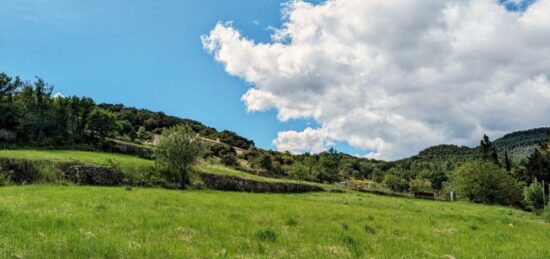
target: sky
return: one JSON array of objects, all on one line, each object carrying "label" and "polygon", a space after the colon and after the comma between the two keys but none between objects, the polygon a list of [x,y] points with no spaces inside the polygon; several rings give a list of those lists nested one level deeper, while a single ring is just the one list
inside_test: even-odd
[{"label": "sky", "polygon": [[549,125],[550,95],[550,0],[391,0],[383,1],[349,0],[314,1],[234,0],[230,1],[150,0],[1,0],[0,5],[0,71],[30,80],[38,76],[55,85],[55,89],[65,95],[90,96],[98,102],[119,103],[197,120],[218,129],[227,129],[254,140],[258,147],[291,152],[320,152],[332,146],[350,154],[390,160],[410,156],[429,146],[444,143],[474,146],[485,132],[494,138],[511,131]]}]

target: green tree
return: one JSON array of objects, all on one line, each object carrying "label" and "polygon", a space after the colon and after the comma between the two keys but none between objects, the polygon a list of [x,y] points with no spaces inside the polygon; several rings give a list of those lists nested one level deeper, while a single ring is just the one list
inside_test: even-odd
[{"label": "green tree", "polygon": [[430,181],[434,190],[441,190],[444,182],[448,181],[449,180],[447,175],[444,171],[438,170],[424,170],[420,172],[419,172],[417,176],[417,178],[421,179],[425,179]]},{"label": "green tree", "polygon": [[453,171],[453,178],[452,185],[459,198],[466,199],[472,202],[487,203],[491,204],[496,203],[507,205],[518,204],[521,200],[521,189],[518,183],[508,174],[501,168],[492,162],[482,161],[472,161],[464,164]]},{"label": "green tree", "polygon": [[324,152],[319,155],[319,164],[318,162],[319,169],[319,173],[318,177],[319,181],[331,183],[339,181],[342,177],[339,174],[338,170],[340,161],[340,157],[335,149],[331,148],[328,152]]},{"label": "green tree", "polygon": [[512,170],[512,164],[507,151],[505,151],[504,156],[504,167],[506,171],[510,173]]},{"label": "green tree", "polygon": [[480,143],[481,154],[483,159],[486,161],[489,161],[495,163],[495,164],[500,166],[500,164],[498,160],[498,155],[495,148],[487,135],[484,135]]},{"label": "green tree", "polygon": [[185,188],[190,182],[190,178],[191,168],[203,150],[203,143],[198,139],[196,134],[188,126],[179,125],[163,131],[161,140],[154,150],[154,154],[156,161],[167,181],[169,182],[178,184],[181,189]]},{"label": "green tree", "polygon": [[543,209],[546,202],[544,195],[544,192],[542,184],[535,179],[529,186],[524,188],[524,190],[523,195],[525,204],[530,208],[534,210],[538,210]]},{"label": "green tree", "polygon": [[92,134],[92,136],[102,140],[110,133],[116,129],[116,118],[112,113],[100,108],[96,108],[89,114],[88,128]]},{"label": "green tree", "polygon": [[382,185],[391,190],[395,192],[402,192],[406,191],[409,187],[407,180],[401,177],[391,173],[389,174],[385,174],[383,182],[382,180]]},{"label": "green tree", "polygon": [[529,184],[533,182],[536,179],[543,181],[550,184],[550,150],[548,146],[548,142],[541,142],[538,147],[526,160],[522,162],[522,166],[517,173],[517,177],[522,180]]},{"label": "green tree", "polygon": [[313,180],[310,173],[309,168],[307,165],[302,162],[298,161],[292,164],[288,170],[288,174],[292,179],[303,180]]}]

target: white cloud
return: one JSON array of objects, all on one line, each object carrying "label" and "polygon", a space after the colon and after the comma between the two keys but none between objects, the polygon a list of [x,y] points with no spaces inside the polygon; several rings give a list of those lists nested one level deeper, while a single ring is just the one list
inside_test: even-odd
[{"label": "white cloud", "polygon": [[411,155],[430,145],[442,143],[475,144],[485,132],[496,135],[513,130],[546,125],[550,106],[550,0],[538,0],[522,12],[510,12],[496,0],[395,0],[377,1],[355,0],[331,0],[317,6],[303,1],[291,1],[283,9],[284,25],[274,32],[271,43],[258,43],[246,38],[229,23],[219,23],[209,34],[202,37],[204,48],[223,64],[227,73],[241,78],[253,86],[242,98],[249,111],[262,111],[275,108],[281,121],[313,117],[320,126],[316,129],[307,128],[302,132],[280,132],[274,143],[279,150],[320,152],[334,142],[343,141],[358,149],[373,150],[371,156],[386,159],[393,159]]}]

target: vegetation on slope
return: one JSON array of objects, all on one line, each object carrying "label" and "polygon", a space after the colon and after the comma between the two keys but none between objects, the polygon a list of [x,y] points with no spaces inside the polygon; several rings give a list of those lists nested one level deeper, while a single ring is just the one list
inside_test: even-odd
[{"label": "vegetation on slope", "polygon": [[545,141],[547,137],[550,132],[550,128],[545,127],[543,128],[539,128],[522,131],[519,131],[507,134],[501,138],[498,139],[493,142],[494,146],[501,155],[506,151],[514,161],[518,162],[526,158],[534,152],[537,147],[539,142]]}]

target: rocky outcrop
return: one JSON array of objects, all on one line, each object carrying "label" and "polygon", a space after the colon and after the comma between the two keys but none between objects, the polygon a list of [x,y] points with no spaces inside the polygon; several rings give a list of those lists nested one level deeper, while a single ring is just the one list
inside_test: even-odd
[{"label": "rocky outcrop", "polygon": [[325,191],[321,187],[309,184],[277,182],[267,182],[241,178],[233,176],[203,173],[199,173],[200,177],[208,188],[213,189],[227,191],[252,192],[263,193],[267,192],[276,193],[297,193],[306,192]]}]

